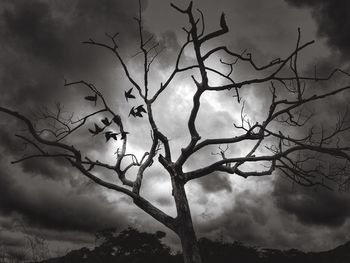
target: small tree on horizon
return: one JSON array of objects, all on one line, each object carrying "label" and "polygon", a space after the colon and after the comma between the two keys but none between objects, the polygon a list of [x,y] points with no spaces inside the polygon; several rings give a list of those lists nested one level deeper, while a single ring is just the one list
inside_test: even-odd
[{"label": "small tree on horizon", "polygon": [[[140,10],[137,20],[139,31],[139,53],[143,58],[143,78],[139,82],[125,61],[116,42],[118,34],[112,35],[107,34],[111,44],[91,39],[83,43],[108,50],[116,57],[133,89],[125,91],[126,100],[141,99],[143,104],[128,109],[130,118],[147,118],[151,133],[151,148],[140,158],[134,153],[128,151],[128,138],[132,135],[120,114],[116,113],[98,88],[86,81],[65,82],[65,86],[81,86],[87,88],[91,94],[85,98],[87,102],[95,104],[98,109],[77,120],[63,117],[60,106],[56,112],[48,111],[42,114],[41,121],[47,121],[48,126],[39,130],[32,119],[7,107],[0,107],[1,112],[22,121],[28,130],[16,136],[32,147],[35,151],[13,162],[17,163],[37,158],[60,158],[66,161],[88,178],[97,184],[130,197],[136,205],[155,219],[176,233],[180,240],[185,263],[202,263],[185,188],[186,183],[199,178],[221,172],[246,178],[270,175],[277,171],[286,176],[294,182],[306,186],[320,185],[328,188],[328,182],[337,182],[342,186],[348,183],[348,179],[339,181],[349,166],[350,154],[350,145],[345,145],[343,135],[350,130],[346,114],[340,114],[332,129],[324,129],[316,125],[309,126],[315,115],[305,110],[307,106],[349,90],[350,86],[345,86],[331,90],[313,89],[309,88],[309,83],[313,81],[323,82],[331,79],[338,72],[349,75],[338,68],[327,77],[309,76],[302,76],[298,70],[299,53],[315,41],[300,43],[300,29],[294,50],[284,58],[279,58],[260,66],[253,59],[250,53],[235,53],[224,45],[211,48],[202,48],[208,42],[229,32],[224,13],[221,16],[219,29],[210,33],[206,32],[203,13],[199,10],[194,13],[192,1],[186,9],[170,4],[175,10],[188,19],[188,27],[183,28],[186,36],[172,67],[172,71],[166,80],[157,86],[149,84],[149,78],[153,63],[159,54],[152,38],[144,33]],[[192,97],[192,105],[187,122],[189,138],[188,144],[182,146],[179,156],[174,156],[173,147],[168,137],[159,127],[153,113],[153,106],[170,86],[178,75],[188,73],[192,79],[192,85],[195,91]],[[197,127],[197,117],[201,107],[201,96],[208,92],[225,92],[230,90],[242,106],[241,123],[234,125],[234,135],[227,137],[202,138]],[[170,177],[177,215],[173,217],[162,211],[140,194],[145,172],[157,162]],[[117,139],[122,143],[116,154],[115,164],[92,159],[70,142],[70,138],[84,128],[93,136],[104,136],[106,143]],[[270,93],[270,104],[263,120],[254,122],[246,116],[241,98],[241,91],[254,85]],[[219,149],[214,162],[209,157],[207,165],[193,170],[185,170],[186,162],[200,151],[214,146]],[[258,73],[259,77],[238,81],[232,76],[233,68],[244,62]],[[230,145],[249,145],[249,151],[242,156],[228,152]],[[182,67],[181,60],[185,51],[192,52],[195,64]],[[224,58],[219,60],[227,70],[213,67],[208,61],[220,53]],[[103,169],[116,175],[120,183],[113,183],[102,178]],[[320,164],[325,161],[324,156],[335,160],[327,169]],[[221,79],[220,85],[212,85],[210,81],[211,75]],[[98,122],[94,120],[103,116]],[[171,115],[167,121],[171,122]]]}]

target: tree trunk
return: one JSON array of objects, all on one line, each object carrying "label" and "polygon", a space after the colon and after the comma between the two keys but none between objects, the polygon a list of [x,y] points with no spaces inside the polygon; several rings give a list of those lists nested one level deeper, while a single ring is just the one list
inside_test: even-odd
[{"label": "tree trunk", "polygon": [[183,257],[184,259],[184,263],[202,263],[199,251],[198,243],[195,232],[193,226],[191,215],[187,198],[183,183],[177,180],[173,176],[173,193],[176,205],[177,213],[177,233],[181,241]]},{"label": "tree trunk", "polygon": [[178,235],[179,235],[181,241],[184,263],[202,263],[202,262],[199,251],[198,242],[193,228],[192,221],[190,222],[185,223],[181,226],[180,227]]}]

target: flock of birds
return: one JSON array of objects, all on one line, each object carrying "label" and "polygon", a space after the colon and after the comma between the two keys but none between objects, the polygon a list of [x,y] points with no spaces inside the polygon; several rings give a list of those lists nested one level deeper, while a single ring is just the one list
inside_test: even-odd
[{"label": "flock of birds", "polygon": [[[90,133],[94,136],[98,135],[114,122],[115,123],[120,127],[121,125],[121,120],[119,115],[117,115],[112,119],[111,120],[106,117],[103,119],[101,119],[102,127],[95,123],[94,124],[94,129],[88,129]],[[121,140],[125,139],[128,132],[122,131],[118,133],[111,131],[106,131],[104,133],[106,141],[107,143],[110,139],[117,140],[117,135],[121,135]],[[147,112],[142,104],[138,106],[137,107],[133,106],[130,111],[128,116],[132,115],[135,119],[137,117],[142,118],[143,116],[142,114]],[[125,97],[127,102],[131,99],[136,99],[136,97],[132,94],[133,88],[128,89],[130,90],[124,92]],[[97,94],[93,95],[87,96],[86,95],[85,100],[92,102],[94,102],[94,103],[96,107],[98,96],[97,98]]]},{"label": "flock of birds", "polygon": [[[131,115],[134,117],[138,117],[142,118],[143,117],[142,113],[147,113],[147,112],[144,108],[142,104],[136,107],[132,107],[129,113],[129,117]],[[128,89],[130,90],[124,92],[124,93],[125,96],[127,103],[129,99],[134,99],[136,98],[132,93],[133,88]]]}]

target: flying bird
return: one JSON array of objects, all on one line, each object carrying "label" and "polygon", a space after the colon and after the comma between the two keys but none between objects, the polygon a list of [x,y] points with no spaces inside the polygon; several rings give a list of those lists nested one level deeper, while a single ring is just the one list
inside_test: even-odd
[{"label": "flying bird", "polygon": [[109,131],[105,132],[106,143],[107,142],[111,139],[111,138],[115,140],[117,140],[117,137],[118,133],[114,133],[110,131]]},{"label": "flying bird", "polygon": [[109,126],[112,122],[113,121],[109,121],[109,120],[106,116],[105,118],[100,121],[106,126]]},{"label": "flying bird", "polygon": [[139,105],[139,106],[135,108],[136,107],[132,107],[129,113],[129,117],[131,115],[136,118],[137,117],[143,118],[141,117],[143,117],[142,113],[147,113],[147,112],[144,107],[143,105]]},{"label": "flying bird", "polygon": [[148,112],[144,109],[143,105],[139,105],[136,109],[137,112],[142,113],[142,112],[146,113]]},{"label": "flying bird", "polygon": [[115,115],[117,116],[114,116],[113,121],[120,127],[122,123],[121,120],[120,116],[119,115]]},{"label": "flying bird", "polygon": [[86,96],[85,99],[86,100],[96,103],[95,104],[96,107],[97,98],[97,94],[93,95],[95,96]]},{"label": "flying bird", "polygon": [[129,99],[135,99],[136,98],[132,93],[131,95],[133,88],[128,89],[130,90],[124,92],[126,100],[127,102],[128,100]]},{"label": "flying bird", "polygon": [[228,26],[227,26],[225,18],[225,14],[223,12],[220,19],[220,25],[222,29],[226,31],[228,30]]},{"label": "flying bird", "polygon": [[130,111],[128,116],[133,115],[131,116],[136,117],[136,114],[135,107],[132,107]]},{"label": "flying bird", "polygon": [[93,134],[93,136],[94,136],[100,133],[100,132],[104,129],[100,127],[96,124],[94,124],[94,126],[95,130],[89,129],[89,132]]},{"label": "flying bird", "polygon": [[129,132],[127,132],[123,131],[122,133],[121,131],[121,139],[124,140],[125,139],[127,134],[129,134]]},{"label": "flying bird", "polygon": [[141,112],[137,110],[135,111],[134,112],[135,116],[133,117],[138,117],[142,118],[143,116]]}]

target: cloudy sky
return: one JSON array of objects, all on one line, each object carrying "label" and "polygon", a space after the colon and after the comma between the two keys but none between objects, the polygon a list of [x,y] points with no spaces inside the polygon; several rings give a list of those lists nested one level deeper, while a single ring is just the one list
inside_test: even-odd
[{"label": "cloudy sky", "polygon": [[[28,1],[6,0],[0,3],[0,32],[1,36],[0,63],[0,104],[33,117],[40,108],[54,109],[55,103],[61,102],[66,112],[74,111],[77,116],[93,111],[95,106],[83,99],[89,92],[81,87],[63,87],[64,81],[85,80],[96,85],[104,94],[110,104],[125,120],[125,125],[130,133],[130,150],[138,156],[150,146],[150,129],[145,119],[128,118],[129,108],[139,102],[126,103],[123,92],[132,87],[126,80],[116,59],[105,50],[81,44],[87,39],[108,41],[105,34],[119,32],[118,45],[136,79],[140,79],[142,67],[138,55],[138,33],[134,18],[138,11],[138,1],[108,0],[32,0]],[[25,235],[42,237],[49,244],[52,254],[64,252],[68,248],[75,248],[93,244],[93,234],[96,230],[111,227],[122,229],[129,225],[151,230],[166,229],[132,204],[131,200],[118,193],[113,193],[91,183],[62,160],[33,160],[14,165],[10,162],[23,155],[25,149],[14,135],[24,129],[16,121],[0,114],[0,245],[12,250],[22,250],[27,246]],[[293,184],[278,174],[264,178],[243,179],[233,175],[216,174],[187,184],[187,191],[198,236],[217,238],[223,236],[227,241],[238,240],[252,245],[281,248],[295,248],[318,251],[332,248],[350,239],[350,197],[348,193],[314,188],[306,189]],[[315,44],[301,53],[300,69],[310,73],[316,63],[319,74],[327,74],[332,68],[340,67],[346,71],[350,64],[350,19],[347,13],[350,7],[349,1],[313,0],[233,0],[197,0],[193,4],[204,13],[208,32],[218,27],[220,15],[224,11],[230,32],[210,43],[206,48],[224,44],[239,53],[246,49],[262,64],[292,52],[297,38],[297,27],[301,28],[301,41],[316,40]],[[142,11],[145,34],[153,34],[164,50],[153,65],[150,87],[156,89],[170,73],[178,51],[185,38],[183,28],[188,20],[169,6],[169,2],[162,0],[142,1]],[[163,94],[154,106],[155,120],[169,138],[176,156],[188,140],[186,121],[194,88],[189,73],[177,77],[170,89]],[[202,98],[202,108],[198,117],[199,129],[203,137],[216,137],[231,134],[240,116],[241,104],[229,93],[210,93]],[[143,182],[142,194],[158,206],[174,216],[169,177],[155,164]],[[86,130],[70,141],[98,160],[113,161],[116,145],[103,143],[103,138],[91,137]],[[253,88],[241,91],[248,115],[253,120],[258,120],[266,111],[268,100],[265,94]],[[347,100],[345,96],[321,105],[317,121],[330,126],[335,115],[343,110]],[[212,148],[199,154],[188,163],[188,168],[199,167],[216,157],[218,150]],[[249,78],[251,72],[244,64],[233,71],[237,79]],[[180,242],[170,232],[166,240],[176,248]],[[182,63],[189,64],[195,56],[187,49]],[[244,154],[245,147],[232,147],[229,152]],[[176,4],[185,8],[188,1],[176,0]],[[214,77],[210,81],[218,84],[221,80]],[[215,63],[222,70],[226,70],[221,64]],[[343,84],[344,80],[332,84]]]}]

